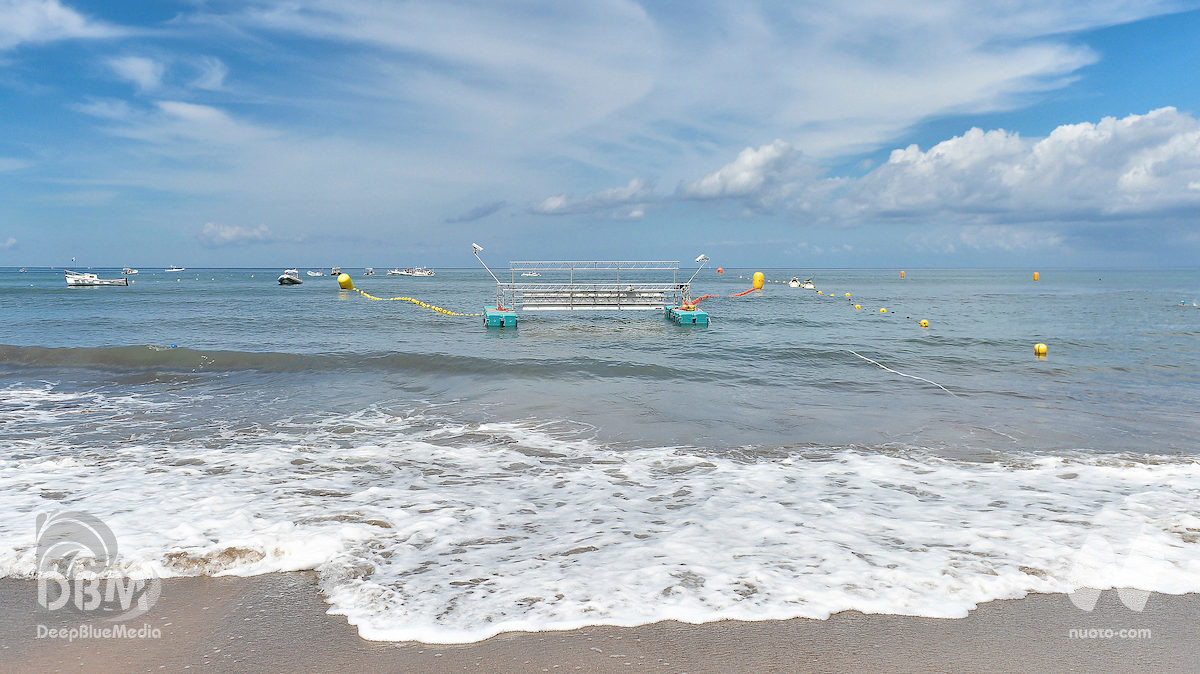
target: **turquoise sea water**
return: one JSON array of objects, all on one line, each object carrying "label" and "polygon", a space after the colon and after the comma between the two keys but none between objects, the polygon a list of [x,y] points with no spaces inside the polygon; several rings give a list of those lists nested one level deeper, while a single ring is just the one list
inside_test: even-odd
[{"label": "turquoise sea water", "polygon": [[[812,277],[822,294],[775,283],[741,298],[753,270],[703,271],[693,286],[713,320],[707,328],[674,326],[656,313],[523,313],[517,330],[485,330],[480,319],[447,317],[404,302],[374,302],[338,289],[333,277],[305,277],[301,287],[279,287],[276,270],[190,269],[182,273],[142,272],[128,288],[66,288],[60,270],[0,271],[0,502],[0,573],[29,574],[33,512],[70,506],[104,517],[119,535],[131,569],[173,576],[317,568],[334,611],[346,613],[367,637],[465,641],[502,631],[658,620],[813,616],[848,609],[956,616],[979,600],[1135,580],[1160,591],[1200,591],[1200,547],[1196,542],[1200,465],[1200,271],[1099,271],[1031,270],[906,270],[763,270],[771,281]],[[475,312],[495,299],[495,283],[481,270],[441,270],[432,278],[365,276],[353,269],[355,284],[378,297],[408,296],[456,311]],[[1097,535],[1113,540],[1117,562],[1102,565],[1086,546]],[[1152,574],[1137,561],[1142,539],[1158,551]],[[1033,358],[1037,342],[1048,344],[1048,359]]]}]

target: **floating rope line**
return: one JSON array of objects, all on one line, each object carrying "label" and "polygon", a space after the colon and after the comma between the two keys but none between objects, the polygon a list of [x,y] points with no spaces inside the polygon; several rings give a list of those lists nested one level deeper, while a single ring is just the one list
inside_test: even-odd
[{"label": "floating rope line", "polygon": [[426,308],[444,315],[460,317],[478,317],[484,315],[481,313],[460,313],[451,311],[413,298],[407,297],[379,298],[357,288],[352,289],[365,298],[377,301],[405,301]]},{"label": "floating rope line", "polygon": [[932,384],[955,397],[959,396],[943,386],[931,380],[916,376],[903,373],[887,367],[876,361],[866,357],[852,350],[846,350],[850,353],[860,358],[878,366],[883,369],[901,376],[915,379]]}]

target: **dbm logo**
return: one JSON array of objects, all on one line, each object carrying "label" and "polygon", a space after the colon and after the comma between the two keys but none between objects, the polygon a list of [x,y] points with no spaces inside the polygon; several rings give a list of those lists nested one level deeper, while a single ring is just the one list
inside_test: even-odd
[{"label": "dbm logo", "polygon": [[158,578],[140,579],[123,578],[116,572],[117,544],[115,536],[105,523],[90,514],[77,511],[48,514],[39,514],[36,520],[37,562],[37,601],[43,608],[53,611],[67,608],[111,621],[123,621],[142,615],[152,607],[159,597],[161,582]]}]

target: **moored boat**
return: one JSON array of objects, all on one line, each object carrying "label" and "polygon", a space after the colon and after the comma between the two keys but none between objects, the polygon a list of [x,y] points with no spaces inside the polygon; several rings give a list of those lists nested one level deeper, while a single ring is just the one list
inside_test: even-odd
[{"label": "moored boat", "polygon": [[337,276],[341,274],[341,269],[339,266],[335,266],[331,268],[330,276]]},{"label": "moored boat", "polygon": [[414,267],[412,268],[407,268],[399,272],[400,275],[425,277],[434,276],[435,274],[434,270],[422,267]]},{"label": "moored boat", "polygon": [[164,272],[178,272],[185,271],[186,267],[174,265],[164,270]]},{"label": "moored boat", "polygon": [[125,266],[122,270],[122,275],[135,275],[139,273],[138,269],[133,269]]},{"label": "moored boat", "polygon": [[129,286],[128,278],[102,279],[92,273],[78,273],[70,271],[65,271],[65,279],[68,286],[72,287],[95,286]]},{"label": "moored boat", "polygon": [[302,283],[302,280],[299,276],[298,270],[294,269],[286,269],[278,278],[278,283],[281,285],[297,285]]}]

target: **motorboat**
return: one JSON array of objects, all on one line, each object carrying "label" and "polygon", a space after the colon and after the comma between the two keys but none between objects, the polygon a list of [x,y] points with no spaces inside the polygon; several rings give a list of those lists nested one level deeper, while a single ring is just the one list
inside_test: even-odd
[{"label": "motorboat", "polygon": [[22,267],[19,271],[20,273],[24,273],[26,272],[26,268]]},{"label": "motorboat", "polygon": [[307,272],[306,270],[306,275],[310,277],[319,277],[323,276],[323,274],[319,272],[308,270]]},{"label": "motorboat", "polygon": [[124,267],[121,273],[124,275],[135,275],[139,273],[138,269],[133,269],[128,267]]},{"label": "motorboat", "polygon": [[413,268],[407,268],[399,272],[400,275],[411,276],[431,277],[435,275],[434,270],[422,267],[415,267]]},{"label": "motorboat", "polygon": [[281,285],[297,285],[302,283],[302,281],[297,270],[295,269],[286,269],[278,278],[278,283]]},{"label": "motorboat", "polygon": [[801,283],[798,277],[792,277],[788,283],[789,288],[801,288]]},{"label": "motorboat", "polygon": [[187,268],[180,266],[172,266],[164,270],[164,272],[178,272],[185,271]]},{"label": "motorboat", "polygon": [[535,271],[531,271],[529,272],[525,272],[520,275],[523,277],[539,277],[540,275],[541,274]]},{"label": "motorboat", "polygon": [[91,273],[78,273],[70,271],[65,271],[65,279],[68,286],[72,287],[95,286],[129,286],[129,281],[127,278],[101,279],[95,274]]},{"label": "motorboat", "polygon": [[330,276],[337,276],[341,274],[341,268],[337,266],[335,266],[331,268]]},{"label": "motorboat", "polygon": [[365,267],[363,276],[371,276],[375,275],[375,270],[371,267]]},{"label": "motorboat", "polygon": [[391,269],[386,272],[386,275],[391,276],[395,276],[402,275],[402,272],[397,268],[393,269]]},{"label": "motorboat", "polygon": [[807,279],[802,283],[800,287],[804,289],[813,290],[815,289],[815,285],[813,284],[812,279]]}]

